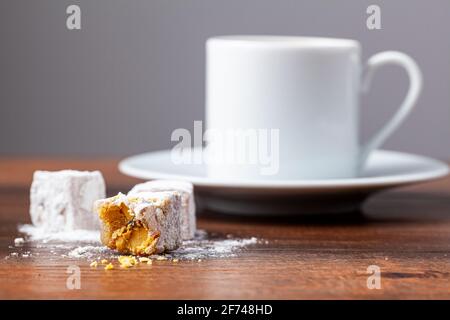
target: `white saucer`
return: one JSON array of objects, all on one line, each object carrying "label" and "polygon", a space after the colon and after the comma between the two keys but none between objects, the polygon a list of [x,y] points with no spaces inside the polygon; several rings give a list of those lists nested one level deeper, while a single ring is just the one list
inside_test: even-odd
[{"label": "white saucer", "polygon": [[449,168],[445,163],[425,157],[404,153],[379,150],[374,152],[370,157],[367,165],[361,177],[349,179],[317,180],[269,180],[255,181],[215,179],[207,176],[205,165],[195,164],[190,165],[182,164],[174,164],[171,160],[170,150],[145,153],[127,158],[120,162],[119,169],[122,173],[135,177],[145,179],[174,179],[190,181],[194,184],[199,207],[226,213],[254,215],[267,214],[293,214],[345,212],[358,210],[363,201],[370,195],[381,190],[440,178],[448,174]]}]

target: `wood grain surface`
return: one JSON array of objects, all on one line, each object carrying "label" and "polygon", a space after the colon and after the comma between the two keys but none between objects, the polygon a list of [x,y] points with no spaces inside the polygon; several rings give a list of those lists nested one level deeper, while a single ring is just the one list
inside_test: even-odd
[{"label": "wood grain surface", "polygon": [[[198,227],[225,238],[229,233],[236,237],[256,237],[264,241],[244,248],[232,257],[178,262],[156,261],[151,266],[142,264],[134,268],[105,271],[101,268],[93,269],[89,267],[90,260],[63,257],[64,249],[50,249],[43,245],[38,246],[29,244],[18,248],[14,247],[14,239],[20,235],[17,230],[18,223],[29,223],[29,189],[33,171],[37,169],[97,169],[102,171],[106,180],[109,194],[127,190],[138,181],[121,175],[117,170],[117,159],[30,159],[2,158],[0,162],[0,299],[7,299],[265,299],[429,299],[450,299],[450,178],[376,195],[365,204],[362,211],[345,215],[286,218],[248,218],[230,217],[210,212],[198,213]],[[367,289],[367,267],[375,264],[381,268],[381,289]],[[81,269],[81,289],[69,290],[66,285],[68,276],[67,267],[75,264]],[[29,250],[32,256],[25,258],[19,255]],[[11,252],[20,252],[18,257],[11,256]]]}]

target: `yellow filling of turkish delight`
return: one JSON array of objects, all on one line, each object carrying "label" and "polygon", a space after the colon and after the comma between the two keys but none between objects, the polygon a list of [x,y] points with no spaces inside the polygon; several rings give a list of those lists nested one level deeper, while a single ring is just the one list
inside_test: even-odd
[{"label": "yellow filling of turkish delight", "polygon": [[119,205],[110,203],[104,205],[100,208],[98,213],[102,223],[101,241],[105,245],[122,253],[138,255],[150,255],[156,252],[156,245],[159,238],[159,232],[150,230],[140,222],[135,220],[132,212],[124,202]]}]

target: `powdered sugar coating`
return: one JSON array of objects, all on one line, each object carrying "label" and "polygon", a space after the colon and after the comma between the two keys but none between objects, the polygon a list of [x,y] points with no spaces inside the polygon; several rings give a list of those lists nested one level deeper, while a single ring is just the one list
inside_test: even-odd
[{"label": "powdered sugar coating", "polygon": [[133,187],[128,193],[129,196],[136,195],[147,192],[153,192],[176,191],[180,193],[181,197],[181,227],[183,240],[188,240],[194,237],[196,229],[196,221],[195,208],[194,189],[192,183],[184,181],[172,180],[154,180],[138,184]]},{"label": "powdered sugar coating", "polygon": [[69,231],[82,229],[87,230],[98,230],[99,226],[99,219],[92,211],[92,206],[95,200],[100,199],[105,197],[105,183],[101,173],[97,171],[90,172],[88,171],[62,170],[60,171],[35,171],[30,191],[30,214],[33,225],[49,232]]}]

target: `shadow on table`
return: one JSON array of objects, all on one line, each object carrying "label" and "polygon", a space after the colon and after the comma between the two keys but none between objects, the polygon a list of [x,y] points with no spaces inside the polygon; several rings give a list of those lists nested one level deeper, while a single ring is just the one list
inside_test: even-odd
[{"label": "shadow on table", "polygon": [[321,212],[307,213],[300,211],[296,212],[295,208],[288,214],[283,214],[277,213],[260,215],[256,214],[250,215],[245,215],[208,209],[204,210],[200,213],[203,218],[212,222],[217,221],[235,223],[240,223],[288,225],[296,224],[303,225],[334,225],[338,226],[347,225],[366,225],[370,224],[397,223],[403,224],[450,220],[450,198],[444,194],[427,193],[403,193],[382,193],[360,203],[357,207],[349,210],[332,213]]}]

